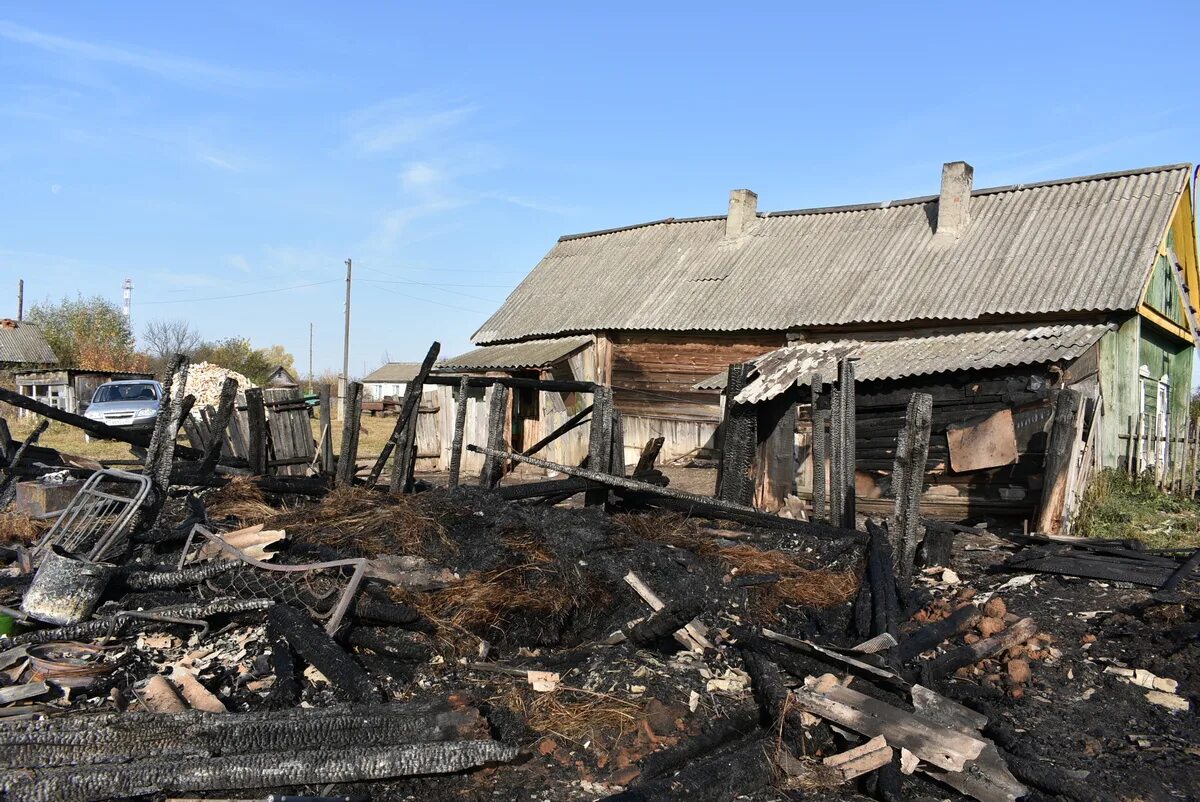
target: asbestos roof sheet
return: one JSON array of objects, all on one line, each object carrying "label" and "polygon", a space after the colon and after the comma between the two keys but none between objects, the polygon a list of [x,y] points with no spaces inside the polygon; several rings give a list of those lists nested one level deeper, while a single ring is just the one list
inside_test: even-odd
[{"label": "asbestos roof sheet", "polygon": [[45,364],[57,364],[58,360],[38,326],[28,322],[5,319],[0,321],[0,363]]},{"label": "asbestos roof sheet", "polygon": [[481,347],[439,363],[438,370],[501,370],[545,367],[568,356],[575,351],[591,343],[590,334],[570,337],[537,340]]},{"label": "asbestos roof sheet", "polygon": [[[1082,354],[1111,328],[1106,324],[1062,325],[973,331],[879,341],[842,339],[791,345],[766,354],[752,361],[754,377],[737,397],[737,401],[754,403],[772,398],[796,384],[807,385],[812,375],[818,372],[827,382],[836,376],[838,362],[844,358],[855,358],[856,381],[894,380],[907,377],[970,369],[982,369],[1073,360]],[[699,389],[724,389],[726,376],[721,373],[695,385]]]},{"label": "asbestos roof sheet", "polygon": [[362,379],[362,383],[404,383],[414,380],[422,363],[414,362],[389,362],[369,374]]},{"label": "asbestos roof sheet", "polygon": [[760,214],[743,237],[725,239],[725,217],[666,221],[561,239],[474,336],[475,343],[488,343],[598,330],[736,331],[939,320],[968,321],[991,315],[1020,316],[1134,309],[1177,200],[1187,183],[1186,164],[1027,185],[975,190],[970,201],[970,221],[960,239],[936,238],[937,196],[849,207]]}]

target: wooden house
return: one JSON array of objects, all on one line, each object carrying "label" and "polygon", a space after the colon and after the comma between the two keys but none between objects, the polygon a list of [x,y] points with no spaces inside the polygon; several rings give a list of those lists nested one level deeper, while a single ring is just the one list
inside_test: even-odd
[{"label": "wooden house", "polygon": [[32,323],[5,318],[0,320],[0,371],[10,371],[38,366],[50,366],[58,364],[58,359],[38,326]]},{"label": "wooden house", "polygon": [[278,389],[297,389],[301,386],[294,375],[284,365],[277,365],[270,373],[264,385],[265,388]]},{"label": "wooden house", "polygon": [[[1020,427],[1036,424],[1021,417],[1023,406],[1066,382],[1086,390],[1098,422],[1092,448],[1101,467],[1128,459],[1129,432],[1140,427],[1166,436],[1184,423],[1192,379],[1196,311],[1200,301],[1190,167],[1178,165],[975,190],[971,166],[957,161],[943,166],[940,194],[882,203],[765,213],[757,211],[757,195],[745,189],[731,192],[728,215],[654,222],[562,238],[472,338],[483,348],[586,337],[587,345],[574,354],[584,376],[611,385],[630,448],[653,435],[666,436],[665,457],[702,453],[714,446],[721,410],[720,384],[708,378],[732,363],[747,362],[787,347],[847,350],[847,343],[896,343],[862,394],[910,391],[930,375],[972,393],[967,375],[977,369],[979,380],[1026,383],[1006,396]],[[982,347],[979,336],[1008,331],[987,358],[966,368],[953,357]],[[1162,445],[1142,456],[1149,462],[1170,459]]]}]

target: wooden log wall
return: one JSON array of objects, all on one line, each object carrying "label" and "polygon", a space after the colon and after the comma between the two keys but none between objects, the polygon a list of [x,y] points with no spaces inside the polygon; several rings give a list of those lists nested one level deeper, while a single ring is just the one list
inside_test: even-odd
[{"label": "wooden log wall", "polygon": [[782,333],[717,334],[620,333],[612,335],[612,382],[615,408],[624,415],[715,423],[720,419],[719,392],[693,390],[696,383],[715,374],[723,373],[730,364],[745,362],[784,345],[785,339]]}]

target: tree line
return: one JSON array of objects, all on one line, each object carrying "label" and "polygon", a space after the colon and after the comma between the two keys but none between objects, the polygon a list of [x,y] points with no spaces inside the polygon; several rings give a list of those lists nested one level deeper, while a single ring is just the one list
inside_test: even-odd
[{"label": "tree line", "polygon": [[247,338],[234,336],[217,340],[206,340],[185,320],[157,320],[148,322],[139,341],[120,307],[102,296],[79,297],[33,304],[26,318],[39,326],[62,366],[112,371],[161,373],[173,354],[184,353],[194,362],[206,361],[240,373],[257,384],[263,384],[276,366],[282,365],[295,376],[295,359],[282,344],[255,348]]}]

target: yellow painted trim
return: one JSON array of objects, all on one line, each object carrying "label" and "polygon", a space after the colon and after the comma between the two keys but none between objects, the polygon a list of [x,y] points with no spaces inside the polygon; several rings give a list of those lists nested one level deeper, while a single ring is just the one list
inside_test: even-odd
[{"label": "yellow painted trim", "polygon": [[1186,326],[1182,326],[1166,317],[1148,305],[1141,303],[1137,310],[1140,315],[1164,330],[1194,344],[1195,338]]},{"label": "yellow painted trim", "polygon": [[[1175,250],[1183,265],[1190,305],[1200,316],[1200,256],[1197,252],[1194,211],[1191,201],[1191,168],[1189,167],[1167,225],[1160,238],[1159,244],[1143,281],[1143,287],[1137,312],[1160,327],[1192,343],[1197,342],[1188,325],[1181,325],[1168,319],[1148,305],[1146,301],[1158,258],[1168,254],[1168,235],[1179,225],[1178,235],[1183,235],[1185,242],[1180,242],[1180,236],[1176,237]],[[1183,287],[1179,287],[1182,296]]]}]

